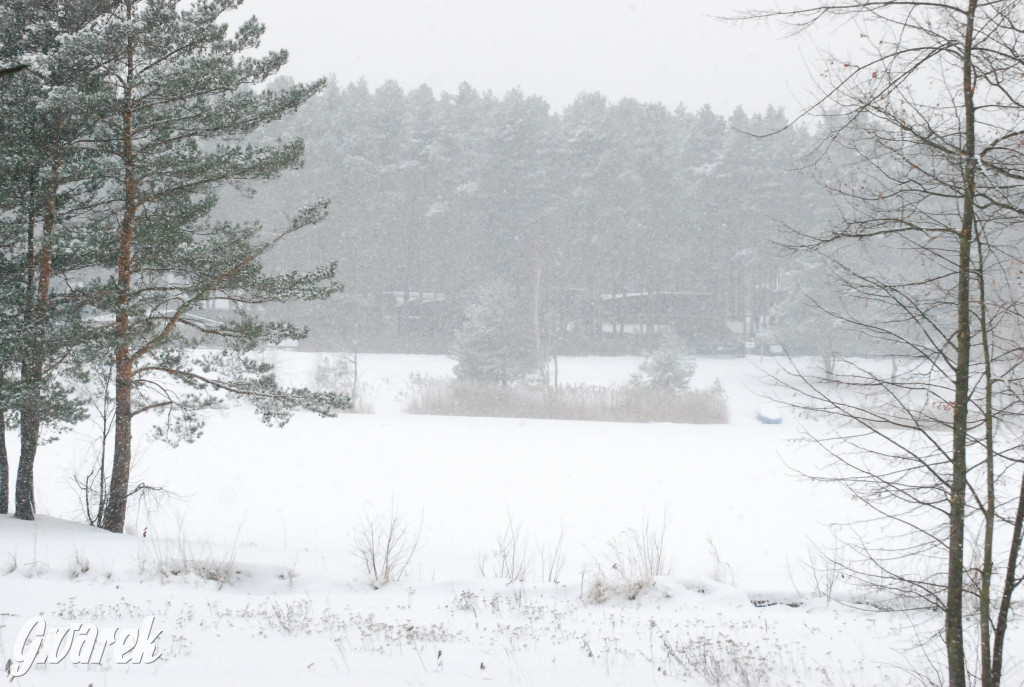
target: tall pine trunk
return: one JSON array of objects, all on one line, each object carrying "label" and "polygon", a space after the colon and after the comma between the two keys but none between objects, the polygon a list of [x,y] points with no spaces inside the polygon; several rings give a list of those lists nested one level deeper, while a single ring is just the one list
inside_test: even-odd
[{"label": "tall pine trunk", "polygon": [[39,283],[35,306],[30,314],[31,324],[28,330],[32,335],[27,350],[26,360],[22,363],[22,382],[23,388],[20,417],[21,433],[20,451],[15,494],[15,516],[25,520],[33,520],[35,516],[34,469],[43,418],[41,409],[44,378],[43,370],[45,353],[44,332],[47,322],[48,291],[50,286],[51,266],[49,251],[45,246],[40,252]]},{"label": "tall pine trunk", "polygon": [[102,512],[102,527],[107,530],[119,533],[123,531],[125,523],[131,464],[132,416],[132,404],[133,362],[126,346],[119,346],[116,353],[114,444],[114,450],[108,501]]},{"label": "tall pine trunk", "polygon": [[[15,517],[25,520],[34,520],[35,516],[34,465],[39,439],[41,419],[38,404],[32,399],[26,398],[22,405],[20,415],[20,449],[18,469],[16,477],[15,498]],[[33,395],[35,391],[30,391],[25,397]]]},{"label": "tall pine trunk", "polygon": [[[116,320],[117,335],[122,341],[115,351],[115,396],[114,449],[109,496],[103,515],[102,527],[113,532],[123,532],[125,522],[131,466],[132,420],[132,388],[134,379],[134,360],[126,341],[129,334],[130,320],[128,309],[129,291],[131,284],[131,250],[136,210],[133,202],[126,210],[121,229],[121,252],[118,269],[118,312]],[[134,198],[134,181],[129,174],[125,187],[130,187]]]},{"label": "tall pine trunk", "polygon": [[[33,242],[34,222],[29,223],[29,249],[26,261],[30,293],[35,283],[35,298],[27,303],[26,320],[28,339],[22,364],[22,398],[20,410],[21,442],[15,493],[15,517],[26,520],[34,520],[35,512],[34,469],[43,419],[42,402],[49,321],[50,293],[53,271],[53,235],[56,227],[58,178],[62,165],[62,158],[58,149],[52,160],[49,180],[45,187],[46,197],[38,255],[34,255]],[[59,137],[62,125],[58,122],[55,128],[55,136]]]},{"label": "tall pine trunk", "polygon": [[[135,174],[133,81],[134,77],[134,40],[129,36],[126,54],[126,73],[121,116],[122,120],[123,198],[122,215],[119,231],[117,274],[116,334],[118,343],[115,353],[115,390],[114,451],[108,500],[102,518],[102,528],[119,533],[124,531],[131,467],[132,418],[132,391],[135,363],[129,345],[131,319],[129,310],[132,282],[132,261],[134,234],[138,208],[138,185]],[[132,20],[133,0],[126,0],[126,19]]]},{"label": "tall pine trunk", "polygon": [[[31,401],[31,390],[24,389],[18,404],[20,432],[20,447],[19,462],[15,488],[15,516],[21,519],[32,520],[35,512],[33,474],[34,459],[38,442],[38,406]],[[36,282],[36,253],[35,244],[36,218],[34,211],[35,203],[34,194],[30,194],[28,201],[28,213],[26,233],[25,272],[25,301],[23,307],[23,326],[26,332],[30,331],[35,310]],[[22,349],[23,357],[21,367],[22,383],[25,387],[26,376],[29,372],[28,361]]]}]

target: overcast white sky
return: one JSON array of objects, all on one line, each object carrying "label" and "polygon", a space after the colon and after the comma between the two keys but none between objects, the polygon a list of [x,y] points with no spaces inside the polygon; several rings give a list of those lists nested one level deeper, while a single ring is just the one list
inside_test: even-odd
[{"label": "overcast white sky", "polygon": [[256,16],[267,25],[265,48],[288,48],[291,58],[284,72],[302,81],[333,73],[343,85],[364,76],[372,88],[392,78],[408,89],[426,83],[436,91],[455,91],[462,81],[500,96],[514,87],[544,97],[554,108],[561,109],[583,91],[599,91],[614,101],[626,97],[695,109],[708,102],[719,114],[729,114],[738,104],[753,112],[772,104],[782,106],[792,115],[809,100],[816,50],[803,39],[782,38],[780,32],[765,27],[717,21],[708,14],[727,15],[741,9],[765,8],[767,0],[246,0],[241,12]]}]

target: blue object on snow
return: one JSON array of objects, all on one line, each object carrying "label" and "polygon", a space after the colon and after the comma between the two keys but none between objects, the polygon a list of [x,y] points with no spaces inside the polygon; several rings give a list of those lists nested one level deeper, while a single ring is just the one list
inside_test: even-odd
[{"label": "blue object on snow", "polygon": [[778,409],[768,406],[760,406],[757,410],[757,417],[758,421],[764,424],[781,424],[782,420],[782,414]]}]

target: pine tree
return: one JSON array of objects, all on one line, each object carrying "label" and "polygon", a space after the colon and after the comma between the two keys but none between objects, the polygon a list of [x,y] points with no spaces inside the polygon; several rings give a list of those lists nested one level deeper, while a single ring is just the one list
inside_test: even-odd
[{"label": "pine tree", "polygon": [[[34,517],[34,464],[43,427],[65,427],[79,418],[82,410],[59,372],[67,371],[71,353],[84,338],[81,314],[84,302],[81,295],[55,289],[59,278],[83,267],[93,256],[78,243],[89,222],[88,209],[98,187],[90,178],[97,161],[94,152],[76,144],[91,131],[96,114],[91,104],[98,82],[78,62],[66,60],[61,36],[74,34],[103,11],[102,2],[85,2],[69,5],[21,1],[10,3],[0,19],[1,60],[23,61],[27,69],[4,82],[0,92],[0,133],[4,152],[0,185],[0,234],[3,238],[3,304],[0,308],[5,333],[0,346],[0,388],[4,389],[0,415],[9,409],[18,411],[21,445],[15,498],[16,516],[27,519]],[[6,508],[7,469],[0,480],[0,500]]]},{"label": "pine tree", "polygon": [[696,368],[696,362],[691,350],[682,340],[671,334],[661,335],[659,346],[646,354],[637,372],[632,376],[631,381],[638,386],[655,388],[673,392],[682,392],[687,390]]},{"label": "pine tree", "polygon": [[[174,0],[119,0],[108,14],[69,40],[66,50],[104,81],[111,95],[105,101],[96,137],[87,144],[104,156],[109,231],[97,237],[110,259],[100,308],[113,317],[98,335],[115,365],[115,434],[110,489],[101,527],[115,532],[123,530],[130,487],[133,419],[142,413],[159,410],[164,416],[157,436],[172,442],[193,440],[202,433],[202,412],[227,394],[250,399],[265,422],[283,423],[291,410],[302,406],[326,414],[347,404],[346,396],[279,387],[271,367],[248,354],[261,346],[304,335],[289,324],[260,321],[256,307],[267,302],[324,298],[339,287],[333,283],[333,265],[304,273],[264,274],[261,258],[279,242],[322,219],[327,203],[319,202],[300,210],[284,227],[270,231],[258,223],[238,224],[210,219],[219,188],[229,184],[244,188],[249,182],[270,178],[301,163],[302,141],[277,142],[260,146],[245,144],[243,138],[265,123],[291,112],[322,88],[323,82],[280,89],[255,90],[286,63],[284,51],[255,58],[241,54],[258,47],[264,28],[252,17],[231,36],[219,16],[242,5],[240,0],[197,0],[182,10]],[[231,318],[200,317],[196,312],[213,299],[234,306]],[[221,344],[224,351],[201,355],[194,352],[200,342]]]},{"label": "pine tree", "polygon": [[500,282],[494,282],[481,289],[478,302],[467,307],[466,319],[455,340],[456,376],[460,379],[488,382],[505,385],[518,381],[532,371],[537,371],[536,359],[528,325],[528,309],[516,300],[511,286]]}]

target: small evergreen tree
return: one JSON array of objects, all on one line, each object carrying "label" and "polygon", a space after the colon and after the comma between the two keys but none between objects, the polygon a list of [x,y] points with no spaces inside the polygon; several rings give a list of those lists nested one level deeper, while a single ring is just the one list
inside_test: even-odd
[{"label": "small evergreen tree", "polygon": [[695,370],[696,364],[693,354],[681,339],[673,335],[663,335],[657,349],[647,353],[637,372],[632,376],[632,381],[635,385],[661,389],[676,392],[687,390]]},{"label": "small evergreen tree", "polygon": [[458,360],[454,373],[460,379],[490,382],[505,385],[520,380],[536,368],[536,359],[529,328],[513,296],[511,287],[502,283],[492,283],[481,289],[478,303],[471,304],[466,311],[466,319],[456,336],[454,357]]}]

